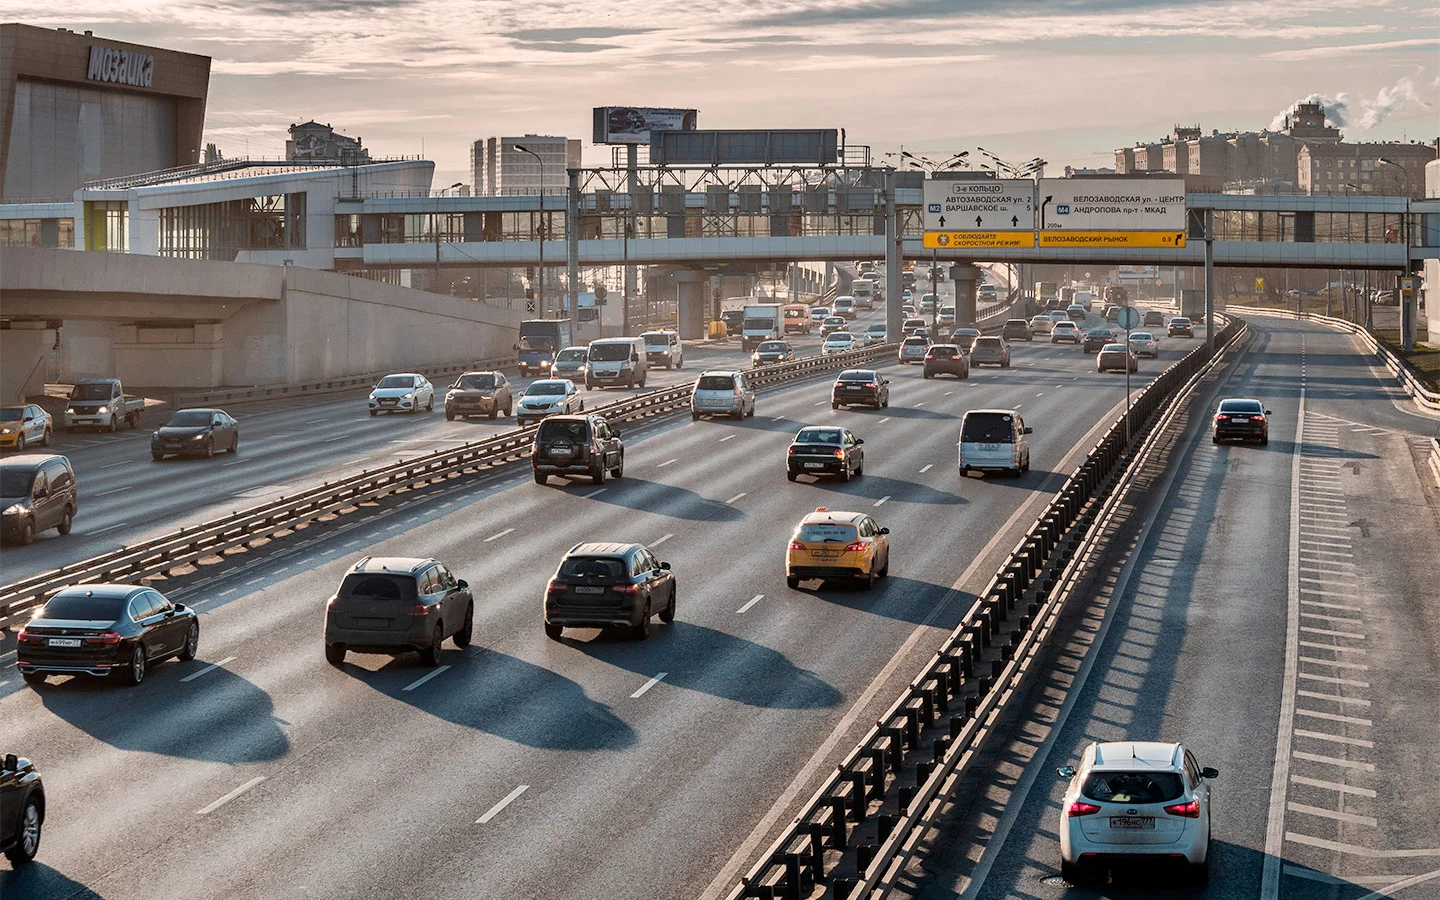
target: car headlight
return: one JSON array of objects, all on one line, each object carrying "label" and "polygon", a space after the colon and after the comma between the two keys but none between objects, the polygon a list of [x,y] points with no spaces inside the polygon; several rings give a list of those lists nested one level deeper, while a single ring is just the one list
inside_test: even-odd
[{"label": "car headlight", "polygon": [[17,515],[29,512],[29,507],[22,503],[17,503],[12,505],[4,510],[4,515]]},{"label": "car headlight", "polygon": [[376,401],[376,395],[373,393],[371,393],[368,398],[371,402]]},{"label": "car headlight", "polygon": [[202,440],[208,436],[208,433],[203,433],[203,432],[193,436],[192,439],[197,441]]},{"label": "car headlight", "polygon": [[109,410],[108,406],[101,406],[97,411],[97,413],[102,415],[107,414]]},{"label": "car headlight", "polygon": [[413,399],[413,393],[407,393],[401,396],[403,400],[409,400]]},{"label": "car headlight", "polygon": [[71,415],[75,415],[77,411],[73,408],[66,408],[66,414]]},{"label": "car headlight", "polygon": [[0,428],[0,435],[7,435],[13,433],[14,430],[10,428]]}]

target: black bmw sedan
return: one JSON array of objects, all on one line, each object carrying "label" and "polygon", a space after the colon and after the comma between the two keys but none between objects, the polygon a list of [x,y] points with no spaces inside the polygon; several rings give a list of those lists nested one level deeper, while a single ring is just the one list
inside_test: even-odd
[{"label": "black bmw sedan", "polygon": [[17,665],[25,681],[33,685],[43,683],[49,674],[105,676],[114,675],[130,685],[141,683],[150,664],[174,656],[187,661],[196,658],[199,635],[198,616],[192,608],[171,601],[152,588],[143,585],[89,584],[62,589],[26,624],[18,635]]}]

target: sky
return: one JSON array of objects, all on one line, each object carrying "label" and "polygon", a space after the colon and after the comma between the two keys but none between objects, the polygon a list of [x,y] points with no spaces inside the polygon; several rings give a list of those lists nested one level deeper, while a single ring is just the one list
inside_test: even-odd
[{"label": "sky", "polygon": [[1113,148],[1163,138],[1177,123],[1224,131],[1264,129],[1302,98],[1320,99],[1350,140],[1434,139],[1440,132],[1440,16],[1434,3],[1405,0],[829,0],[275,0],[68,0],[0,0],[0,21],[95,31],[95,35],[208,55],[214,58],[204,137],[228,156],[281,156],[288,126],[314,118],[362,141],[377,156],[421,154],[437,162],[436,183],[468,181],[469,142],[494,135],[561,134],[585,141],[585,165],[608,165],[610,148],[591,145],[591,107],[609,105],[697,108],[700,128],[844,128],[847,143],[870,145],[877,161],[902,149],[938,157],[981,148],[1009,162],[1048,159],[1048,170],[1113,165]]}]

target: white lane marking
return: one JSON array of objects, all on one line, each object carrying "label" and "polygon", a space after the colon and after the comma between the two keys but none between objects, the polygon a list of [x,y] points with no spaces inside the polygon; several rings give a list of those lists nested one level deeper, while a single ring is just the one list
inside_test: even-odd
[{"label": "white lane marking", "polygon": [[873,505],[874,507],[878,507],[882,505],[890,499],[891,499],[891,495],[887,495],[877,500]]},{"label": "white lane marking", "polygon": [[[1335,557],[1345,559],[1354,559],[1354,553],[1338,551],[1302,549],[1301,553],[1310,556],[1318,556]],[[1319,563],[1324,560],[1312,560]]]},{"label": "white lane marking", "polygon": [[595,497],[603,493],[609,489],[607,488],[600,488],[587,494],[583,495],[583,498],[588,499]]},{"label": "white lane marking", "polygon": [[128,490],[130,490],[130,486],[126,486],[122,487],[116,488],[109,490],[95,493],[97,497],[110,495]]},{"label": "white lane marking", "polygon": [[631,695],[631,699],[639,698],[666,677],[667,672],[661,672],[650,679],[641,687]]},{"label": "white lane marking", "polygon": [[1298,645],[1305,647],[1342,652],[1350,652],[1364,654],[1368,652],[1365,648],[1361,648],[1345,647],[1337,645],[1306,641],[1301,641]]},{"label": "white lane marking", "polygon": [[1018,409],[1023,407],[1023,404],[1014,404],[1016,405],[1012,408]]},{"label": "white lane marking", "polygon": [[928,464],[918,471],[922,474],[933,468],[933,464]]},{"label": "white lane marking", "polygon": [[1373,726],[1373,722],[1369,719],[1365,718],[1341,715],[1296,707],[1295,715],[1319,719],[1326,721],[1331,721],[1368,727]]},{"label": "white lane marking", "polygon": [[762,594],[757,594],[750,600],[737,610],[737,614],[742,614],[746,612],[758,603],[765,596]]},{"label": "white lane marking", "polygon": [[512,528],[508,528],[501,531],[482,540],[482,542],[492,542],[501,538],[513,532],[516,529]]},{"label": "white lane marking", "polygon": [[1377,794],[1374,790],[1319,779],[1309,778],[1303,776],[1291,775],[1291,782],[1335,791],[1339,793],[1375,798]]},{"label": "white lane marking", "polygon": [[90,535],[96,535],[100,534],[127,526],[130,523],[122,522],[107,527],[90,532],[87,533]]},{"label": "white lane marking", "polygon": [[196,812],[196,816],[203,816],[221,807],[266,780],[266,776],[257,776],[214,802]]},{"label": "white lane marking", "polygon": [[232,467],[250,462],[254,459],[252,456],[232,462],[224,463],[219,467]]},{"label": "white lane marking", "polygon": [[327,443],[340,441],[349,439],[350,435],[340,435],[338,436],[323,440],[322,443]]},{"label": "white lane marking", "polygon": [[742,492],[724,502],[729,505],[734,503],[746,496],[747,496],[747,492]]},{"label": "white lane marking", "polygon": [[719,439],[719,442],[724,442],[732,439],[737,436],[733,434],[725,436]]},{"label": "white lane marking", "polygon": [[817,406],[821,406],[825,405],[831,401],[825,400],[827,401],[820,401],[813,405]]},{"label": "white lane marking", "polygon": [[1338,695],[1305,690],[1299,690],[1296,695],[1313,699],[1332,701],[1342,704],[1348,703],[1367,707],[1371,705],[1371,701],[1367,699],[1357,698],[1350,698]]},{"label": "white lane marking", "polygon": [[235,660],[235,657],[231,656],[203,668],[198,671],[191,674],[180,679],[182,683],[189,682],[198,678]]},{"label": "white lane marking", "polygon": [[1365,635],[1356,633],[1343,632],[1331,630],[1320,629],[1307,626],[1300,626],[1299,631],[1307,633],[1348,639],[1361,640],[1365,640]]},{"label": "white lane marking", "polygon": [[674,536],[673,533],[667,533],[652,543],[649,547],[654,547],[660,545]]},{"label": "white lane marking", "polygon": [[946,391],[943,396],[949,396],[953,395],[954,391],[950,391]]},{"label": "white lane marking", "polygon": [[916,407],[922,407],[925,405],[925,401],[921,401],[913,405]]},{"label": "white lane marking", "polygon": [[1035,395],[1038,399],[1038,397],[1042,397],[1044,396],[1044,392],[1040,392]]},{"label": "white lane marking", "polygon": [[889,421],[891,417],[884,417],[877,422],[877,424],[883,424]]},{"label": "white lane marking", "polygon": [[662,468],[670,465],[678,461],[678,458],[673,458],[671,459],[659,464],[656,468]]},{"label": "white lane marking", "polygon": [[486,824],[495,818],[510,804],[528,790],[529,785],[519,785],[504,798],[493,806],[489,811],[476,820],[476,824]]},{"label": "white lane marking", "polygon": [[124,461],[108,464],[98,467],[101,469],[106,469],[126,465],[132,462],[129,460],[124,460]]},{"label": "white lane marking", "polygon": [[1333,811],[1307,805],[1290,802],[1286,805],[1290,811],[1327,818],[1338,821],[1371,826],[1378,826],[1377,820],[1372,817]]},{"label": "white lane marking", "polygon": [[1324,660],[1313,657],[1300,657],[1299,661],[1304,663],[1324,665],[1341,668],[1360,670],[1368,670],[1370,666],[1366,665],[1335,660]]},{"label": "white lane marking", "polygon": [[451,668],[451,665],[444,665],[436,668],[430,672],[416,680],[401,690],[408,692],[417,688]]},{"label": "white lane marking", "polygon": [[[1372,858],[1440,857],[1440,848],[1406,849],[1375,849],[1316,838],[1292,832],[1286,832],[1285,839],[1293,842],[1349,854]],[[1406,882],[1397,882],[1385,891],[1366,895],[1357,900],[1372,900],[1376,898],[1392,896],[1393,889],[1403,886]],[[1407,879],[1411,884],[1440,876],[1440,871]]]},{"label": "white lane marking", "polygon": [[1347,626],[1357,626],[1364,625],[1362,621],[1357,619],[1343,618],[1318,613],[1314,613],[1302,611],[1300,615],[1303,618],[1314,619]]},{"label": "white lane marking", "polygon": [[1367,688],[1371,686],[1369,682],[1352,679],[1348,679],[1332,676],[1328,676],[1303,672],[1299,672],[1298,677],[1302,679],[1327,683],[1347,685],[1357,687],[1363,687]]}]

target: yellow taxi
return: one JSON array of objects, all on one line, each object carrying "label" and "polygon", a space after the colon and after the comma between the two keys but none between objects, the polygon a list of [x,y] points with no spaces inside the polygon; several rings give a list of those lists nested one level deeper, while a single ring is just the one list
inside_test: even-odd
[{"label": "yellow taxi", "polygon": [[795,590],[803,580],[859,578],[867,589],[873,586],[877,578],[888,575],[889,559],[889,529],[881,527],[867,514],[853,512],[833,511],[821,506],[803,518],[791,536],[786,559],[786,578],[788,587]]}]

